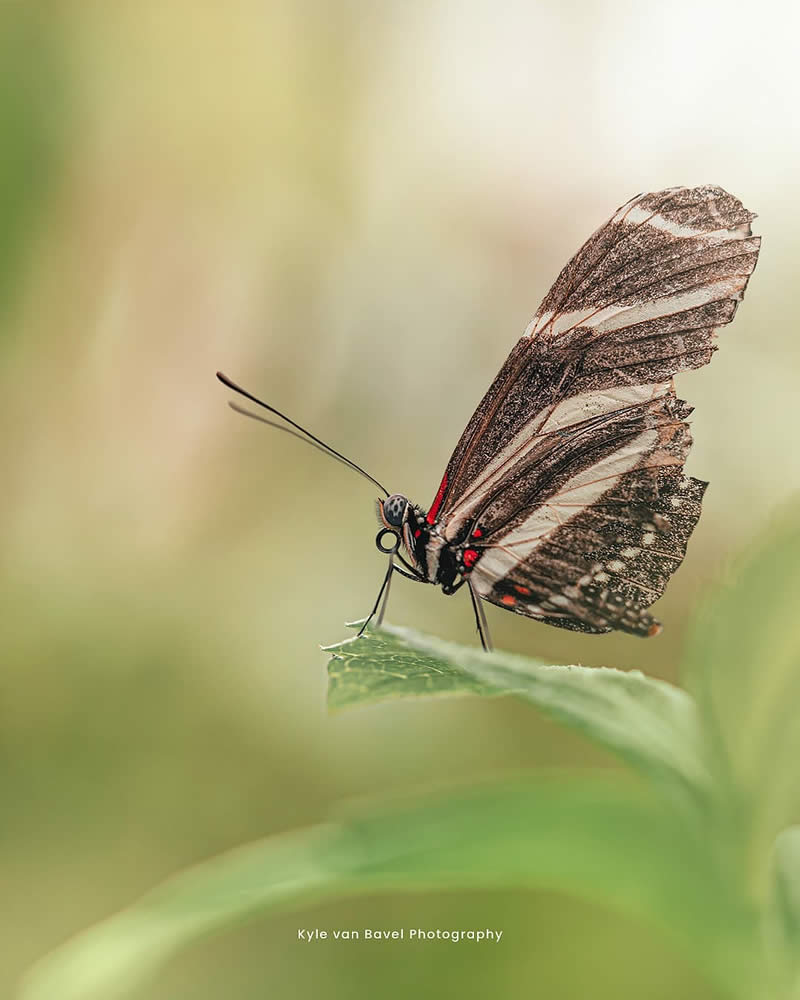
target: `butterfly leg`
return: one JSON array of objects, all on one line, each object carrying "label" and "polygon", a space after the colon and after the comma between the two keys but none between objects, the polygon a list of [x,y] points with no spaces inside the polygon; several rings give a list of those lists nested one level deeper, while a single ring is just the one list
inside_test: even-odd
[{"label": "butterfly leg", "polygon": [[[383,603],[375,625],[379,627],[382,623],[388,601],[391,579],[394,572],[399,573],[403,576],[416,582],[429,582],[397,552],[390,554],[389,566],[372,610],[357,634],[359,636],[363,634],[369,623],[375,615],[383,597]],[[393,562],[396,557],[412,572],[409,572]]]},{"label": "butterfly leg", "polygon": [[383,598],[383,604],[376,624],[380,626],[386,609],[391,579],[395,568],[393,561],[393,556],[390,554],[389,564],[380,589],[373,607],[369,615],[362,625],[357,634],[358,636],[362,635],[377,612]]},{"label": "butterfly leg", "polygon": [[469,586],[469,590],[476,622],[477,629],[482,645],[484,651],[491,652],[493,648],[487,622],[480,598],[473,588],[471,581],[467,581]]},{"label": "butterfly leg", "polygon": [[385,582],[385,589],[383,599],[376,622],[376,627],[381,627],[388,603],[391,583],[394,571],[398,568],[393,564],[393,557],[390,557],[390,563]]},{"label": "butterfly leg", "polygon": [[407,561],[400,552],[396,552],[396,557],[406,568],[410,572],[406,572],[396,565],[395,566],[395,570],[408,578],[416,581],[425,583],[430,582],[422,574],[422,573]]},{"label": "butterfly leg", "polygon": [[428,582],[421,574],[408,572],[397,565],[394,565],[394,571],[407,578],[415,582],[422,582],[424,583]]}]

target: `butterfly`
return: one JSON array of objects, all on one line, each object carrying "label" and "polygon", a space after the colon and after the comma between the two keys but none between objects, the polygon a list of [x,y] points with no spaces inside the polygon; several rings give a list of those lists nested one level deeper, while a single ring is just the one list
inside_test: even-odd
[{"label": "butterfly", "polygon": [[687,420],[693,408],[675,395],[673,375],[708,364],[716,347],[716,331],[732,320],[757,260],[761,240],[750,231],[754,214],[721,188],[709,185],[692,188],[678,187],[636,196],[616,211],[586,242],[565,266],[470,419],[450,459],[428,510],[399,493],[391,494],[362,468],[218,372],[223,383],[282,418],[290,427],[276,424],[348,464],[380,488],[378,549],[389,556],[388,568],[369,620],[382,621],[394,572],[441,588],[446,595],[468,587],[482,646],[492,648],[482,601],[555,626],[587,633],[623,632],[642,637],[657,635],[662,626],[648,611],[683,560],[689,538],[698,521],[706,483],[682,473],[692,441]]}]

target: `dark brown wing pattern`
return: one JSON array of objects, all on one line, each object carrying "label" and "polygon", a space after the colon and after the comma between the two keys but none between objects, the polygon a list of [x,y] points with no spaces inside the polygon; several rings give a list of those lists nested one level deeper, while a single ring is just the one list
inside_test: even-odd
[{"label": "dark brown wing pattern", "polygon": [[616,628],[642,635],[655,634],[659,626],[644,610],[659,597],[684,556],[687,541],[699,517],[704,484],[682,474],[691,439],[686,419],[692,409],[674,395],[673,374],[706,364],[716,348],[716,329],[731,321],[757,260],[760,238],[751,236],[752,213],[719,187],[673,188],[633,198],[591,237],[564,268],[471,419],[448,465],[443,485],[429,516],[450,543],[468,538],[477,551],[471,582],[482,598],[515,611],[575,630],[604,631]]}]

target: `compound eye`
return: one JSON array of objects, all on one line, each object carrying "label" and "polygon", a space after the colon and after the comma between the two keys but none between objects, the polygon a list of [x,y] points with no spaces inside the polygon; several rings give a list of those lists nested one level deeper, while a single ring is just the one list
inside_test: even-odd
[{"label": "compound eye", "polygon": [[383,503],[383,513],[386,523],[399,529],[402,525],[408,503],[407,498],[399,494],[395,494],[387,498]]}]

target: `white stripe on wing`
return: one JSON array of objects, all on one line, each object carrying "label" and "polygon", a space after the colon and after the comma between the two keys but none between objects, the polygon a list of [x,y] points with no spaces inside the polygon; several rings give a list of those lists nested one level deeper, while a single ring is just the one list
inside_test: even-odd
[{"label": "white stripe on wing", "polygon": [[558,433],[568,427],[576,427],[586,421],[634,406],[646,403],[665,395],[669,389],[669,382],[616,387],[577,394],[564,400],[552,408],[535,414],[493,458],[459,499],[457,505],[449,514],[445,534],[449,541],[456,537],[466,521],[474,517],[501,480],[539,445],[544,454],[550,447],[542,442],[543,437]]},{"label": "white stripe on wing", "polygon": [[644,431],[620,449],[608,455],[598,462],[584,469],[565,483],[557,493],[486,551],[476,565],[472,575],[473,583],[478,593],[485,596],[489,593],[497,580],[507,576],[512,569],[531,555],[552,533],[575,517],[614,487],[622,476],[636,467],[657,445],[659,431],[656,427]]}]

